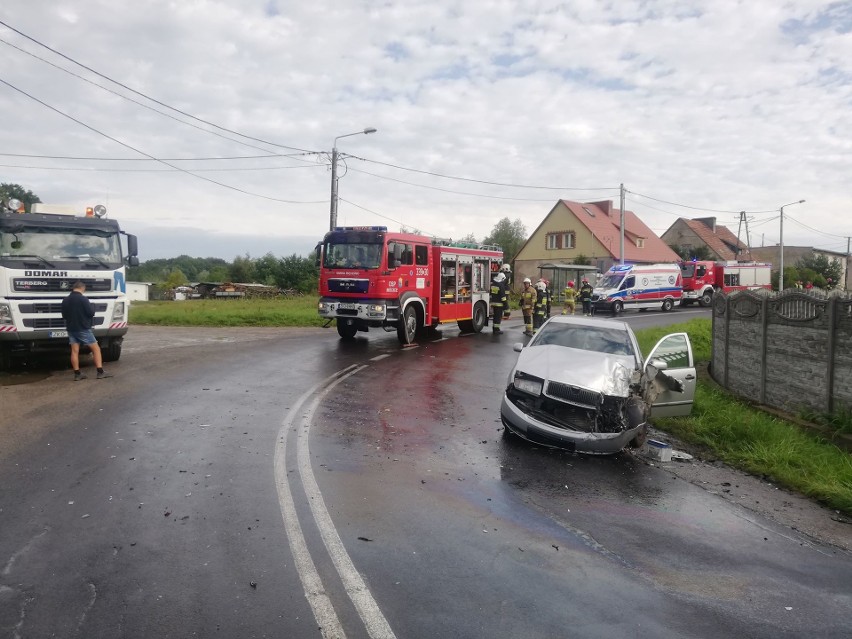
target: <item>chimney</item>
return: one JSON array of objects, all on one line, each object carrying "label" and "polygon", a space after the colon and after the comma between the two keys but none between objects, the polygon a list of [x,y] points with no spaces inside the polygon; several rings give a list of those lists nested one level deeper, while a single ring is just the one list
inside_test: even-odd
[{"label": "chimney", "polygon": [[709,227],[714,234],[716,233],[716,217],[708,217],[706,218],[696,218],[695,221],[703,223],[705,226]]},{"label": "chimney", "polygon": [[613,210],[613,201],[608,201],[596,202],[588,203],[599,208],[608,216],[611,217]]}]

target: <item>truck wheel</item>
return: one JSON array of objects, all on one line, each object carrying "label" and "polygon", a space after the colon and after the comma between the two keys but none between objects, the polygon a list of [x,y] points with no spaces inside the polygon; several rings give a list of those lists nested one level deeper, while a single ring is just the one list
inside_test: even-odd
[{"label": "truck wheel", "polygon": [[0,371],[7,371],[11,369],[11,363],[12,357],[10,348],[6,345],[0,343]]},{"label": "truck wheel", "polygon": [[337,324],[337,331],[340,337],[344,339],[350,339],[354,338],[357,332],[357,326],[353,323],[349,324],[338,320],[336,324]]},{"label": "truck wheel", "polygon": [[668,298],[667,298],[663,300],[662,307],[662,311],[667,312],[672,310],[674,305],[672,299]]},{"label": "truck wheel", "polygon": [[623,303],[620,301],[615,301],[612,305],[612,311],[613,315],[617,315],[623,312]]},{"label": "truck wheel", "polygon": [[413,342],[417,329],[417,314],[413,304],[409,304],[404,311],[402,316],[399,321],[397,329],[398,337],[399,341],[405,345],[410,344]]},{"label": "truck wheel", "polygon": [[122,349],[122,344],[115,341],[110,341],[106,348],[102,349],[102,357],[104,362],[111,362],[118,361],[121,355]]},{"label": "truck wheel", "polygon": [[712,303],[712,291],[705,291],[699,300],[699,305],[702,307],[709,307]]},{"label": "truck wheel", "polygon": [[472,327],[474,332],[478,333],[482,331],[486,323],[487,318],[484,303],[479,303],[475,305],[473,312]]}]

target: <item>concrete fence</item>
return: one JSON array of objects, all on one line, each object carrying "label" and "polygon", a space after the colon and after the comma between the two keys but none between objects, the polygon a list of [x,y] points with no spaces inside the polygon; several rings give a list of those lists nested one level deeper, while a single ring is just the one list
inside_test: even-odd
[{"label": "concrete fence", "polygon": [[830,294],[793,290],[780,293],[739,292],[729,295],[717,294],[713,303],[712,348],[711,374],[715,381],[733,393],[747,399],[792,413],[804,408],[826,414],[845,409],[852,409],[852,297],[848,294]]}]

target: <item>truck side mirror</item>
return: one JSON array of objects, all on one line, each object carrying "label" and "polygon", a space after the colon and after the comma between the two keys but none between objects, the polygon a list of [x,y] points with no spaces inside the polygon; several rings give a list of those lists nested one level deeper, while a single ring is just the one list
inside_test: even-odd
[{"label": "truck side mirror", "polygon": [[127,257],[127,261],[128,265],[132,267],[139,266],[139,260],[138,256],[134,255]]},{"label": "truck side mirror", "polygon": [[138,241],[136,236],[132,234],[127,234],[128,256],[132,257],[138,255]]},{"label": "truck side mirror", "polygon": [[321,266],[322,244],[318,243],[315,248],[315,264],[316,268]]}]

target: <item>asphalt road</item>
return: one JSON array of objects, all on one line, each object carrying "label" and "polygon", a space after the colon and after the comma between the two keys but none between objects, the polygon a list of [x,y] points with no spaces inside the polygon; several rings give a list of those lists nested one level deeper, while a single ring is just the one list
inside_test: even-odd
[{"label": "asphalt road", "polygon": [[[401,349],[394,334],[375,332],[346,343],[331,329],[173,329],[133,327],[113,379],[72,382],[63,361],[42,363],[0,381],[0,637],[687,637],[847,637],[852,606],[852,554],[817,541],[629,453],[601,459],[542,449],[502,435],[498,401],[522,330],[514,318],[506,335],[461,336],[449,327],[444,338]],[[681,321],[693,311],[635,314],[630,321]]]}]

